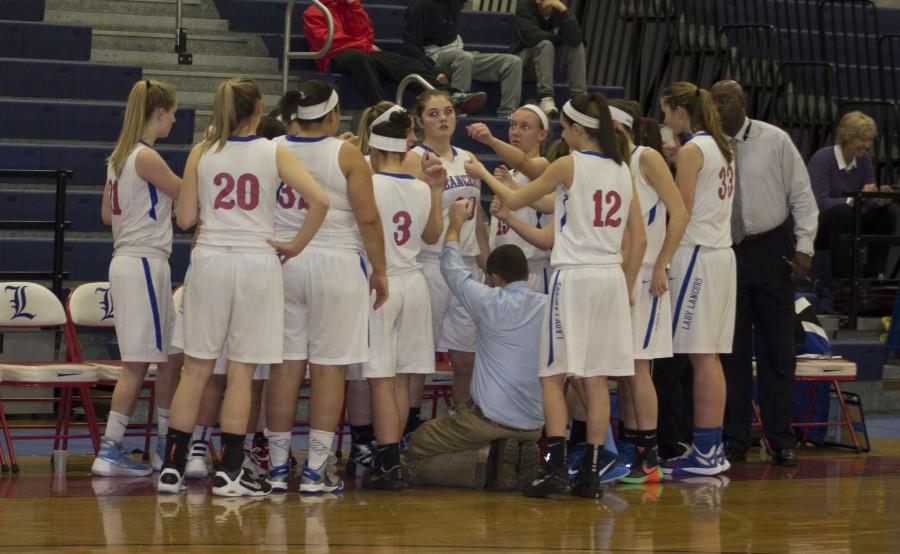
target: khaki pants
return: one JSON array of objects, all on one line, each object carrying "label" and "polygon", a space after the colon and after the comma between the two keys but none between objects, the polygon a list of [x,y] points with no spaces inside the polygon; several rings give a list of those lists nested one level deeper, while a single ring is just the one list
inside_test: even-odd
[{"label": "khaki pants", "polygon": [[479,462],[479,450],[490,445],[494,440],[507,439],[533,445],[540,437],[540,430],[515,430],[490,421],[483,416],[477,406],[470,402],[458,408],[452,415],[424,422],[413,434],[409,446],[402,454],[402,461],[408,473],[410,483],[418,485],[437,485],[481,489],[485,487],[487,477],[485,465]]}]

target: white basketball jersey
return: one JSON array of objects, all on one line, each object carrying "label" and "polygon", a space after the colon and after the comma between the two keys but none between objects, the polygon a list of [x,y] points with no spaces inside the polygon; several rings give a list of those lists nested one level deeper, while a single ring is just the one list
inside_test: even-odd
[{"label": "white basketball jersey", "polygon": [[[491,249],[507,244],[512,244],[520,247],[531,265],[548,262],[550,255],[549,251],[544,251],[530,244],[504,222],[491,217],[490,242]],[[516,216],[532,227],[544,228],[550,220],[549,216],[527,206],[515,211]],[[511,175],[520,188],[526,186],[530,181],[527,176],[512,169]]]},{"label": "white basketball jersey", "polygon": [[561,183],[556,192],[554,247],[551,252],[551,265],[557,269],[576,266],[595,266],[621,263],[621,247],[633,194],[631,175],[627,163],[617,164],[606,154],[597,152],[577,151],[571,153],[574,164],[573,184],[567,191]]},{"label": "white basketball jersey", "polygon": [[654,264],[662,248],[666,233],[667,217],[666,207],[655,188],[647,182],[640,170],[640,163],[641,155],[649,148],[637,145],[632,152],[630,166],[642,212],[642,219],[645,225],[647,240],[647,245],[642,264]]},{"label": "white basketball jersey", "polygon": [[[442,196],[444,229],[439,241],[434,245],[423,244],[422,252],[441,253],[448,223],[448,208],[450,203],[460,199],[475,199],[477,209],[481,209],[479,204],[481,195],[481,180],[473,178],[467,175],[464,165],[470,154],[467,150],[451,147],[453,156],[452,160],[447,160],[442,157],[439,157],[448,175],[448,180]],[[477,256],[480,252],[475,235],[476,223],[474,218],[463,224],[460,233],[460,245],[461,253],[465,256]],[[434,152],[425,145],[419,145],[411,150],[420,156],[424,156],[426,152]]]},{"label": "white basketball jersey", "polygon": [[391,276],[405,273],[416,270],[421,267],[416,258],[424,244],[421,236],[426,225],[431,207],[431,193],[427,184],[408,174],[376,173],[373,178],[375,199],[382,221],[384,232],[387,273]]},{"label": "white basketball jersey", "polygon": [[693,246],[698,245],[715,248],[723,248],[731,246],[731,218],[735,176],[733,163],[727,163],[712,136],[705,132],[694,134],[688,143],[696,145],[701,151],[703,156],[703,165],[697,179],[690,219],[684,234],[681,244]]},{"label": "white basketball jersey", "polygon": [[120,176],[116,177],[113,167],[108,164],[107,175],[109,200],[112,213],[112,228],[115,252],[131,249],[157,251],[166,257],[170,256],[172,243],[172,213],[173,199],[139,176],[135,168],[135,161],[139,151],[150,146],[138,142],[124,163]]},{"label": "white basketball jersey", "polygon": [[198,163],[198,190],[201,226],[197,244],[201,246],[255,248],[272,248],[267,242],[274,238],[275,193],[279,183],[276,158],[276,144],[262,137],[253,136],[228,138],[224,147],[218,151],[215,144],[202,154]]},{"label": "white basketball jersey", "polygon": [[[289,149],[326,192],[330,201],[330,207],[323,223],[311,241],[309,245],[350,250],[362,253],[363,247],[355,216],[349,200],[347,180],[340,168],[339,154],[344,142],[332,137],[300,137],[284,135],[273,140],[277,143]],[[282,183],[279,187],[276,200],[276,236],[281,240],[290,240],[302,224],[307,214],[308,206],[305,201],[286,185]]]}]

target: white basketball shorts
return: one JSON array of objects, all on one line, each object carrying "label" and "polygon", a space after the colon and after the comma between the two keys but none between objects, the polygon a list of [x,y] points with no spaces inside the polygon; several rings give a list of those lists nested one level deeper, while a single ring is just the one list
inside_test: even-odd
[{"label": "white basketball shorts", "polygon": [[633,293],[634,299],[634,304],[631,308],[634,354],[635,359],[648,360],[673,357],[673,350],[671,328],[671,303],[669,290],[659,297],[653,296],[650,291],[653,269],[653,265],[643,265],[636,280]]},{"label": "white basketball shorts", "polygon": [[[419,257],[423,273],[427,282],[431,307],[432,327],[436,351],[443,352],[450,350],[465,352],[475,352],[475,345],[476,327],[467,311],[452,294],[440,271],[440,257],[426,254]],[[482,275],[474,257],[466,257],[465,262],[478,280],[482,280]]]},{"label": "white basketball shorts", "polygon": [[112,260],[109,269],[109,279],[115,319],[115,327],[122,361],[159,363],[167,361],[172,338],[175,316],[172,298],[170,267],[167,259],[159,257],[141,257],[126,255],[115,255]]}]

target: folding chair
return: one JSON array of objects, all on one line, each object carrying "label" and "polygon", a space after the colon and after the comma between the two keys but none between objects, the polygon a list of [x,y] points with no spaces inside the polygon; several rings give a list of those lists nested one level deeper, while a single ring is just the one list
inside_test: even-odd
[{"label": "folding chair", "polygon": [[[33,424],[17,425],[16,428],[35,429],[56,428],[53,435],[40,434],[11,436],[10,426],[0,405],[0,421],[7,444],[13,473],[19,471],[12,440],[39,440],[54,439],[54,450],[67,449],[69,439],[89,438],[96,453],[99,449],[99,431],[90,390],[97,380],[97,369],[92,365],[53,360],[48,361],[0,362],[1,386],[60,390],[58,399],[53,393],[48,397],[35,398],[7,397],[6,402],[49,402],[59,404],[56,425]],[[35,283],[25,282],[1,282],[0,287],[0,307],[0,328],[36,329],[43,328],[65,328],[67,321],[65,309],[59,299],[47,288]],[[76,391],[83,406],[89,435],[72,435],[72,415],[74,398]]]}]

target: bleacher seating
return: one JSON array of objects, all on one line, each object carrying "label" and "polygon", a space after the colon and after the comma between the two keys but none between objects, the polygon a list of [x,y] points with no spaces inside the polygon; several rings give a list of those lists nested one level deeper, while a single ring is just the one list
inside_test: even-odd
[{"label": "bleacher seating", "polygon": [[86,60],[90,59],[91,30],[90,26],[23,21],[10,21],[0,20],[0,57],[16,57],[45,59]]}]

